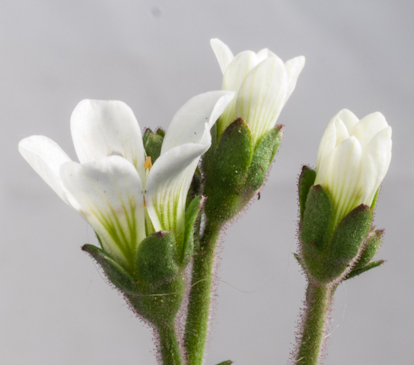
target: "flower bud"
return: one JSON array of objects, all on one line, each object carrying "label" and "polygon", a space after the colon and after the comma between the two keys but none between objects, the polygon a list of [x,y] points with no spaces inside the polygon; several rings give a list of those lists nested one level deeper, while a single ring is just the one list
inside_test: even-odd
[{"label": "flower bud", "polygon": [[212,39],[211,44],[220,65],[223,76],[222,89],[236,92],[236,96],[221,116],[218,122],[218,133],[219,137],[232,122],[238,118],[243,118],[252,130],[253,144],[255,148],[263,136],[275,125],[281,111],[295,88],[297,79],[305,64],[305,58],[302,56],[294,58],[284,63],[277,55],[267,49],[263,49],[257,53],[250,51],[244,51],[234,57],[228,46],[217,39]]},{"label": "flower bud", "polygon": [[391,129],[381,113],[372,113],[360,120],[349,110],[343,109],[330,122],[321,141],[318,153],[316,178],[315,185],[321,185],[329,194],[332,200],[335,214],[334,219],[334,227],[338,224],[344,216],[356,207],[362,204],[374,207],[376,195],[381,183],[385,176],[390,163],[392,142],[391,137]]}]

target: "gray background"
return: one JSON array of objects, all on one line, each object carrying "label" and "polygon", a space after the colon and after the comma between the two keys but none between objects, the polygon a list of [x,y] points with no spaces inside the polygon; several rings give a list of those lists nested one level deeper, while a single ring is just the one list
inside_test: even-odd
[{"label": "gray background", "polygon": [[377,226],[386,228],[385,242],[377,258],[388,259],[388,264],[339,287],[335,301],[326,364],[378,365],[413,364],[414,249],[412,240],[413,200],[412,187],[414,182],[412,138],[414,133],[412,107],[414,76],[413,67],[414,3],[410,1],[308,1],[163,0],[73,1],[47,0],[2,0],[0,16],[0,122],[1,175],[0,184],[1,244],[0,269],[0,364],[101,364],[155,364],[151,331],[129,312],[122,298],[106,284],[93,262],[80,249],[81,244],[95,242],[92,229],[53,193],[18,154],[17,143],[21,138],[34,134],[44,134],[55,140],[75,159],[69,128],[69,118],[74,107],[83,98],[123,100],[132,107],[142,127],[166,127],[176,110],[193,95],[221,87],[221,73],[209,44],[209,38],[220,37],[235,53],[248,49],[270,48],[284,60],[303,54],[307,62],[296,89],[278,121],[286,125],[283,143],[261,197],[226,232],[222,245],[216,308],[206,364],[212,365],[229,358],[239,365],[266,364],[286,364],[295,339],[295,325],[304,296],[305,280],[292,256],[296,248],[297,207],[296,184],[302,164],[315,165],[319,141],[331,117],[344,107],[349,108],[360,117],[377,110],[384,114],[394,130],[393,159],[381,193],[375,219]]}]

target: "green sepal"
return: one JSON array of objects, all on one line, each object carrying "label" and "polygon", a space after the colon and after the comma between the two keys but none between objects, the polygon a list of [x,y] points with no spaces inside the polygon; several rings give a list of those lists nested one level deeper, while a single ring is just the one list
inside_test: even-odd
[{"label": "green sepal", "polygon": [[220,190],[233,193],[236,190],[244,183],[248,169],[252,160],[253,144],[252,134],[248,125],[241,117],[229,125],[221,136],[216,152],[214,162],[214,172],[215,184]]},{"label": "green sepal", "polygon": [[373,213],[372,209],[368,205],[361,204],[346,215],[338,225],[333,233],[325,267],[324,279],[328,281],[336,279],[345,271],[352,261],[358,254],[367,237],[370,228],[372,223]]},{"label": "green sepal", "polygon": [[157,133],[152,133],[149,129],[149,133],[148,134],[148,128],[144,134],[145,141],[144,144],[146,155],[151,157],[151,161],[153,165],[160,155],[163,139],[163,137]]},{"label": "green sepal", "polygon": [[82,248],[82,250],[88,253],[102,268],[109,281],[119,289],[125,292],[133,292],[136,288],[136,284],[134,280],[126,270],[119,264],[108,254],[101,249],[95,246],[89,244],[85,244]]},{"label": "green sepal", "polygon": [[363,267],[357,268],[358,269],[353,269],[345,278],[344,280],[347,280],[357,276],[365,272],[381,265],[386,261],[383,260],[377,260],[379,261],[374,261]]},{"label": "green sepal", "polygon": [[224,222],[230,219],[239,212],[244,205],[246,198],[243,194],[247,176],[247,172],[251,162],[253,153],[253,141],[251,132],[249,127],[243,119],[239,118],[229,125],[221,136],[212,162],[210,161],[211,165],[205,164],[207,168],[204,172],[206,177],[205,188],[205,194],[208,198],[206,202],[205,212],[207,216],[211,221]]},{"label": "green sepal", "polygon": [[253,193],[257,191],[263,185],[269,169],[278,150],[282,137],[283,133],[281,125],[277,125],[267,132],[262,138],[255,149],[249,169],[245,187]]},{"label": "green sepal", "polygon": [[300,218],[302,221],[305,208],[306,202],[309,191],[313,184],[314,184],[316,176],[316,171],[307,166],[303,166],[302,171],[299,178],[298,191],[300,207]]},{"label": "green sepal", "polygon": [[376,230],[369,233],[367,240],[358,259],[353,268],[355,270],[363,267],[370,263],[370,262],[374,257],[377,253],[381,245],[382,238],[385,230]]},{"label": "green sepal", "polygon": [[199,195],[192,200],[187,209],[185,213],[185,229],[184,236],[183,249],[180,258],[180,262],[183,268],[187,266],[192,256],[194,247],[194,243],[193,239],[194,233],[194,225],[198,216],[202,200],[202,199]]},{"label": "green sepal", "polygon": [[229,360],[225,361],[224,361],[216,365],[229,365],[233,364],[233,361]]},{"label": "green sepal", "polygon": [[379,195],[380,187],[379,187],[376,192],[374,196],[373,201],[371,205],[372,210],[375,210],[376,205],[377,201]]},{"label": "green sepal", "polygon": [[145,238],[138,246],[136,257],[136,267],[137,277],[141,283],[154,288],[159,286],[160,284],[168,282],[174,279],[177,275],[179,271],[176,239],[173,232],[159,231]]},{"label": "green sepal", "polygon": [[306,208],[302,222],[300,236],[303,250],[308,250],[322,252],[327,246],[333,221],[333,205],[330,197],[327,191],[320,185],[314,185],[309,191],[306,202]]}]

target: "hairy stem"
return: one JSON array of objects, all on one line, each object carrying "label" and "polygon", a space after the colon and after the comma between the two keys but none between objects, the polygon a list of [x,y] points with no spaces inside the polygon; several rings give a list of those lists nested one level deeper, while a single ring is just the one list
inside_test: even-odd
[{"label": "hairy stem", "polygon": [[195,250],[192,275],[192,282],[190,292],[187,319],[185,331],[184,346],[185,345],[188,364],[195,365],[201,365],[203,361],[205,344],[207,335],[208,323],[210,308],[213,273],[215,253],[216,246],[220,231],[220,226],[207,221],[203,236],[200,241],[199,245]]},{"label": "hairy stem", "polygon": [[157,327],[158,332],[159,336],[161,355],[162,357],[163,365],[182,365],[183,363],[181,356],[180,348],[177,339],[176,331],[174,323],[170,323],[172,324],[167,324]]},{"label": "hairy stem", "polygon": [[330,305],[332,296],[330,288],[326,285],[309,283],[306,294],[306,305],[307,305],[298,352],[296,360],[296,365],[315,365],[320,364],[320,359],[321,351],[325,334],[326,318]]}]

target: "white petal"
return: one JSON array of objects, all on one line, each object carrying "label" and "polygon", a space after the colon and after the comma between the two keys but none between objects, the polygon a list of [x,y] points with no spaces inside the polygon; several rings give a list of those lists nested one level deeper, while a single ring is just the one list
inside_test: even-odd
[{"label": "white petal", "polygon": [[237,118],[235,115],[236,101],[237,93],[244,79],[250,70],[258,64],[258,56],[253,52],[249,51],[245,51],[238,54],[228,66],[223,76],[222,90],[236,91],[236,95],[232,102],[223,113],[218,124],[218,135],[221,135],[224,130]]},{"label": "white petal", "polygon": [[285,104],[293,92],[296,86],[297,80],[299,76],[302,71],[305,64],[305,57],[303,56],[299,56],[285,62],[285,68],[287,73],[288,83]]},{"label": "white petal", "polygon": [[[327,156],[331,156],[336,146],[336,123],[335,125],[336,118],[334,117],[329,123],[327,128],[325,131],[320,143],[318,151],[317,164],[317,171],[318,173],[317,180],[320,174],[320,169],[325,167],[323,161]],[[317,184],[323,183],[320,180]]]},{"label": "white petal", "polygon": [[67,193],[62,184],[60,177],[60,167],[62,164],[71,160],[63,150],[53,141],[47,137],[38,135],[35,135],[21,140],[18,147],[20,153],[32,167],[42,178],[59,196],[64,202],[70,205],[67,197]]},{"label": "white petal", "polygon": [[349,137],[338,146],[335,152],[330,171],[330,177],[328,181],[329,190],[333,199],[334,205],[336,212],[336,220],[335,225],[351,210],[358,205],[362,203],[362,193],[363,188],[362,181],[362,149],[358,140],[354,137]]},{"label": "white petal", "polygon": [[145,195],[147,210],[153,224],[155,231],[164,230],[173,230],[177,236],[177,241],[179,246],[183,239],[185,211],[185,204],[188,191],[193,175],[200,157],[209,147],[202,145],[193,143],[175,147],[159,157],[151,169],[147,182]]},{"label": "white petal", "polygon": [[261,50],[255,55],[257,55],[257,59],[258,63],[259,63],[270,57],[277,57],[277,55],[273,53],[273,52],[266,48],[265,48]]},{"label": "white petal", "polygon": [[221,70],[223,74],[228,66],[230,64],[234,57],[229,47],[220,40],[216,38],[210,40],[211,47],[212,47],[220,66]]},{"label": "white petal", "polygon": [[145,159],[145,154],[141,134],[138,123],[130,107],[120,101],[83,100],[76,107],[71,116],[71,126],[72,136],[76,152],[81,163],[91,162],[106,157],[114,155],[122,156],[133,164],[140,174],[141,179],[145,179],[145,171],[144,167]]},{"label": "white petal", "polygon": [[382,130],[388,127],[388,123],[387,123],[385,118],[379,111],[374,113],[370,114],[365,117],[359,121],[355,127],[352,134],[357,137],[363,147],[367,145],[376,134]]},{"label": "white petal", "polygon": [[284,104],[287,88],[287,76],[283,62],[278,58],[274,57],[270,57],[249,72],[240,88],[239,92],[237,96],[235,116],[244,118],[251,128],[255,146],[264,134],[274,126]]},{"label": "white petal", "polygon": [[145,237],[145,224],[142,185],[140,178],[135,168],[130,162],[119,156],[112,156],[81,165],[75,162],[64,163],[61,168],[61,175],[64,186],[71,194],[78,204],[80,213],[92,226],[101,240],[104,250],[120,263],[127,269],[133,270],[136,249],[138,245]]},{"label": "white petal", "polygon": [[362,168],[364,184],[363,201],[366,205],[371,205],[375,194],[386,174],[388,170],[391,159],[392,142],[391,137],[392,132],[391,127],[387,127],[378,133],[369,143],[363,153]]},{"label": "white petal", "polygon": [[222,91],[213,91],[195,96],[185,103],[178,111],[173,118],[167,130],[162,146],[161,154],[165,153],[174,147],[182,145],[186,143],[203,143],[207,144],[209,148],[211,141],[210,130],[219,117],[234,97],[234,92]]},{"label": "white petal", "polygon": [[348,109],[344,109],[337,113],[336,117],[342,120],[348,131],[348,135],[352,135],[353,130],[355,126],[359,121],[358,117]]}]

